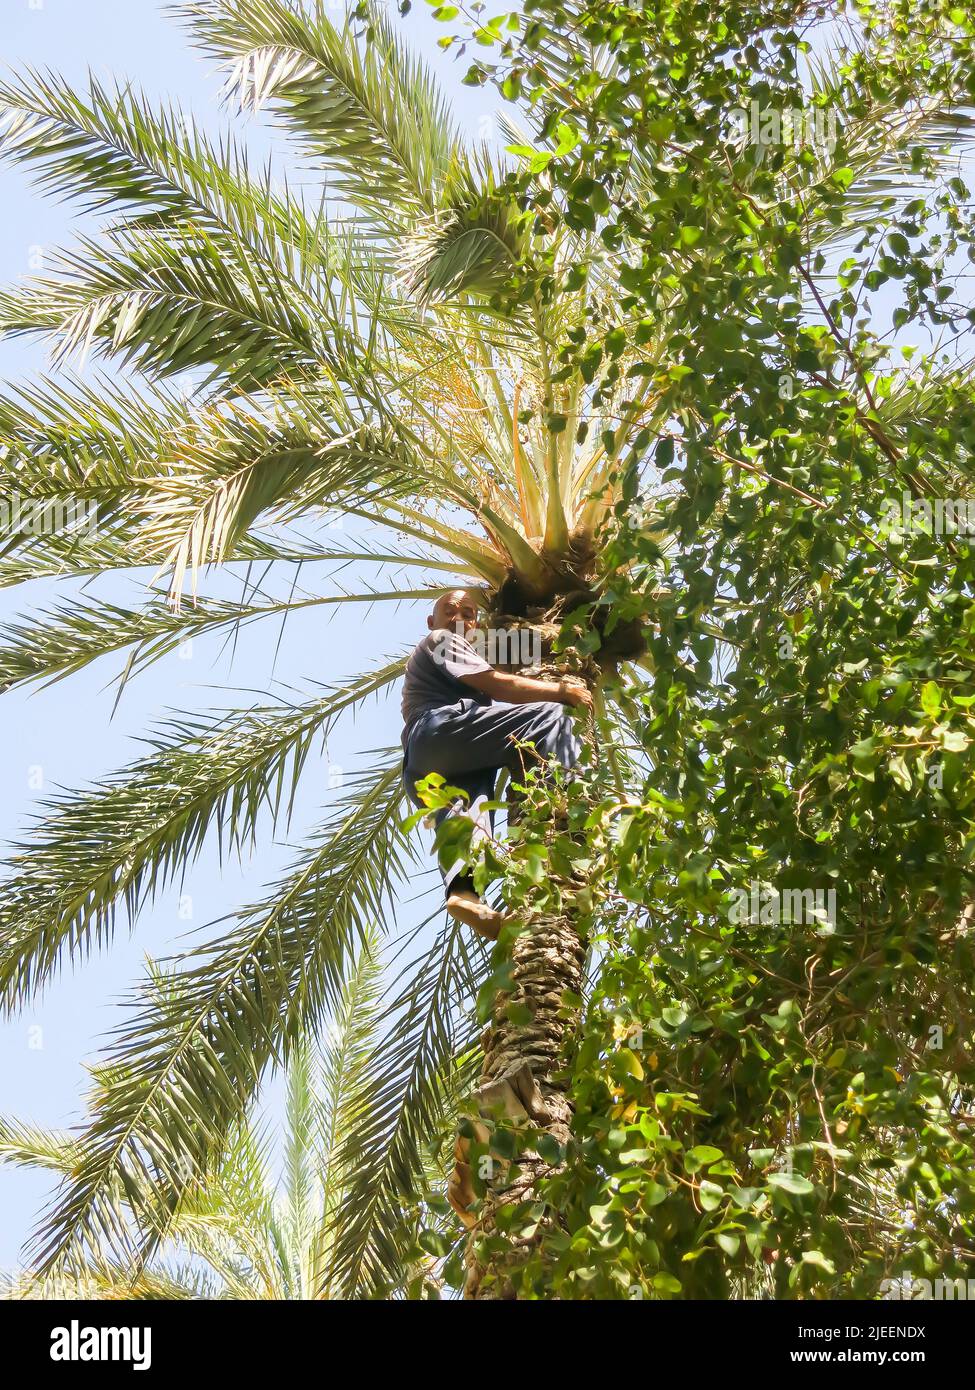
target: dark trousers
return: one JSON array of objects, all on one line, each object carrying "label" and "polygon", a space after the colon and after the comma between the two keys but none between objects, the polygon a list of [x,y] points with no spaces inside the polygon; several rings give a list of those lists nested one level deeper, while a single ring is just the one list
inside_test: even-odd
[{"label": "dark trousers", "polygon": [[[516,744],[532,744],[541,759],[556,759],[566,770],[576,764],[581,749],[568,712],[560,703],[548,702],[513,704],[495,701],[485,706],[469,698],[439,707],[422,714],[410,731],[404,762],[404,782],[411,801],[420,806],[414,783],[435,771],[468,795],[467,806],[460,800],[435,814],[436,825],[449,815],[466,814],[475,822],[472,843],[493,832],[493,812],[484,811],[484,803],[493,800],[497,777],[502,767],[518,778],[535,766],[541,766],[528,750],[520,749]],[[457,860],[444,874],[447,893],[474,888],[466,863]]]}]

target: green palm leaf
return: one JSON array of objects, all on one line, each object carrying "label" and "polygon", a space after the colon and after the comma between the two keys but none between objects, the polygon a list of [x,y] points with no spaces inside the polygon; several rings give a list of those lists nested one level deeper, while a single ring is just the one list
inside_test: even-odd
[{"label": "green palm leaf", "polygon": [[340,1152],[341,1170],[350,1174],[346,1202],[335,1215],[329,1288],[339,1290],[344,1298],[387,1294],[402,1265],[396,1234],[404,1204],[417,1204],[427,1193],[426,1168],[432,1143],[449,1127],[460,1093],[473,1082],[477,1060],[473,1022],[458,1010],[459,1001],[473,998],[486,968],[483,948],[472,947],[466,931],[448,919],[429,948],[400,971],[400,983],[392,989],[385,1008],[392,1021],[377,1043],[358,1090],[358,1121],[350,1129]]},{"label": "green palm leaf", "polygon": [[167,603],[156,600],[136,610],[105,602],[90,605],[80,600],[41,612],[37,621],[25,622],[13,621],[0,628],[0,691],[40,679],[46,684],[60,680],[106,655],[133,647],[124,672],[125,681],[193,637],[225,628],[234,630],[268,617],[280,617],[309,608],[327,608],[338,604],[399,602],[433,597],[439,591],[428,586],[421,588],[331,594],[258,603],[223,601],[200,598],[191,606],[175,610]]},{"label": "green palm leaf", "polygon": [[[231,932],[180,958],[184,969],[167,977],[165,990],[150,980],[141,990],[129,1021],[118,1029],[102,1070],[105,1079],[94,1116],[82,1139],[84,1155],[56,1200],[38,1247],[43,1268],[108,1242],[113,1250],[133,1253],[135,1241],[144,1259],[168,1230],[194,1177],[211,1169],[254,1097],[267,1068],[285,1060],[298,1039],[340,1007],[345,975],[355,947],[377,922],[385,922],[408,849],[399,830],[402,789],[398,756],[354,785],[337,812],[268,899],[243,911]],[[121,1185],[135,1224],[130,1226],[113,1196]]]},{"label": "green palm leaf", "polygon": [[298,777],[314,741],[339,714],[399,677],[404,663],[399,658],[365,679],[331,689],[324,697],[304,705],[253,710],[211,722],[186,717],[173,723],[154,742],[154,752],[83,797],[63,797],[49,804],[47,817],[13,858],[0,905],[0,989],[6,1009],[16,1008],[49,979],[64,956],[75,957],[110,939],[120,903],[134,922],[143,903],[195,859],[208,835],[214,833],[220,852],[242,851],[254,835],[262,810],[275,818],[290,809]]},{"label": "green palm leaf", "polygon": [[303,7],[284,0],[253,0],[244,9],[228,0],[191,0],[171,6],[190,25],[192,34],[204,51],[222,61],[228,71],[226,91],[244,109],[257,110],[269,103],[312,155],[323,162],[334,178],[334,190],[382,226],[400,228],[408,219],[437,210],[439,188],[461,154],[444,101],[422,64],[401,48],[385,15],[374,9],[369,14],[371,42],[364,47],[349,21],[341,28],[334,25],[322,0]]}]

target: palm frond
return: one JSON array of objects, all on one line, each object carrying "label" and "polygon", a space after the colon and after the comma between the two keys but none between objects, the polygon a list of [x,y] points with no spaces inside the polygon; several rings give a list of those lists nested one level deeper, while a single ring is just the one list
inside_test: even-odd
[{"label": "palm frond", "polygon": [[249,266],[244,255],[201,227],[189,225],[178,232],[119,227],[105,230],[99,238],[79,237],[76,247],[50,252],[50,273],[0,293],[0,331],[13,334],[40,333],[58,338],[57,363],[76,355],[83,361],[92,350],[159,378],[198,370],[206,373],[203,385],[219,380],[234,387],[252,388],[289,371],[299,371],[328,361],[330,353],[322,328],[328,308],[282,270],[268,265]]},{"label": "palm frond", "polygon": [[382,962],[377,931],[368,933],[358,953],[355,967],[346,984],[341,1009],[330,1024],[321,1047],[321,1086],[316,1144],[317,1169],[324,1177],[322,1209],[308,1245],[307,1287],[310,1297],[329,1297],[332,1284],[332,1251],[334,1227],[348,1201],[354,1173],[343,1166],[341,1153],[360,1120],[368,1089],[362,1084],[368,1075],[381,1020]]},{"label": "palm frond", "polygon": [[343,429],[332,420],[330,400],[310,392],[287,398],[275,395],[261,410],[237,402],[232,413],[212,413],[194,435],[184,440],[180,458],[147,487],[143,505],[145,541],[165,568],[173,570],[172,590],[178,594],[187,570],[194,576],[208,560],[222,561],[258,518],[270,512],[276,521],[287,521],[322,507],[337,511],[376,510],[385,502],[439,486],[455,498],[467,497],[459,480],[448,481],[442,468],[432,469],[398,427],[361,424]]},{"label": "palm frond", "polygon": [[497,177],[485,155],[474,166],[457,170],[447,181],[440,209],[417,223],[406,242],[405,283],[410,293],[419,295],[423,302],[453,299],[466,295],[489,296],[500,291],[519,267],[528,242],[518,211],[510,196],[499,191]]},{"label": "palm frond", "polygon": [[[400,831],[401,758],[399,754],[353,785],[336,813],[269,897],[240,913],[231,932],[178,959],[185,967],[168,978],[165,994],[147,984],[136,998],[134,1014],[117,1029],[103,1068],[106,1079],[94,1117],[81,1139],[84,1155],[55,1199],[38,1242],[40,1267],[49,1268],[71,1256],[107,1245],[116,1256],[146,1259],[166,1234],[185,1194],[205,1178],[252,1100],[268,1067],[286,1060],[297,1039],[320,1026],[329,1009],[338,1010],[355,943],[390,914],[393,888],[404,872],[403,856],[412,854]],[[137,1228],[132,1230],[114,1196],[121,1185]]]},{"label": "palm frond", "polygon": [[151,742],[154,752],[87,794],[62,796],[48,804],[46,817],[13,857],[0,904],[0,991],[5,1009],[14,1009],[45,984],[64,957],[76,958],[111,938],[119,905],[134,923],[143,904],[195,858],[209,834],[214,833],[220,853],[243,850],[255,834],[259,815],[265,810],[274,818],[289,813],[297,781],[315,738],[326,731],[338,715],[399,677],[405,665],[401,657],[360,680],[330,688],[323,697],[303,705],[259,708],[212,722],[188,717],[173,722]]},{"label": "palm frond", "polygon": [[88,1266],[76,1274],[60,1271],[49,1275],[0,1273],[0,1301],[177,1301],[203,1299],[217,1296],[205,1273],[188,1269],[177,1271],[158,1267],[132,1276],[121,1264],[109,1261]]},{"label": "palm frond", "polygon": [[12,620],[0,628],[0,693],[20,684],[41,680],[47,685],[62,679],[109,654],[133,648],[123,672],[126,682],[187,640],[225,628],[239,628],[268,617],[282,617],[305,609],[326,608],[344,604],[398,602],[436,598],[437,588],[426,586],[412,589],[368,590],[358,593],[344,592],[250,603],[199,598],[193,606],[176,609],[162,600],[154,600],[135,610],[105,601],[90,604],[78,599],[55,608],[40,611],[32,622]]},{"label": "palm frond", "polygon": [[[169,1228],[167,1245],[207,1263],[223,1297],[246,1300],[259,1298],[276,1299],[290,1296],[288,1255],[276,1242],[277,1228],[269,1136],[251,1122],[241,1124],[230,1134],[215,1170],[188,1189]],[[148,1267],[156,1269],[161,1262],[157,1256]]]},{"label": "palm frond", "polygon": [[344,1298],[387,1293],[402,1266],[400,1234],[404,1205],[417,1205],[427,1193],[425,1170],[432,1141],[447,1125],[459,1093],[474,1080],[477,1055],[473,1021],[463,1008],[474,997],[486,964],[483,950],[472,946],[465,929],[448,920],[429,949],[401,971],[401,981],[385,1004],[391,1023],[377,1043],[360,1085],[357,1123],[350,1127],[339,1156],[342,1171],[350,1174],[347,1200],[333,1218],[334,1231],[328,1288]]},{"label": "palm frond", "polygon": [[69,1172],[79,1155],[77,1144],[69,1134],[45,1129],[11,1117],[0,1115],[0,1161],[23,1167],[44,1169],[62,1174]]},{"label": "palm frond", "polygon": [[[813,245],[836,249],[873,222],[891,222],[895,208],[928,193],[931,182],[915,161],[914,148],[922,149],[944,175],[957,172],[975,140],[975,106],[958,70],[959,83],[953,99],[905,101],[873,94],[854,118],[842,108],[843,68],[855,56],[869,54],[868,39],[856,44],[828,45],[808,57],[813,98],[823,112],[838,118],[838,140],[835,150],[824,152],[813,167],[811,197],[804,199]],[[836,224],[818,199],[818,189],[840,167],[852,169],[853,177],[845,191],[843,222]],[[937,61],[934,52],[925,55],[927,61]]]},{"label": "palm frond", "polygon": [[[0,588],[22,584],[34,579],[75,579],[146,567],[149,557],[139,555],[141,528],[130,512],[107,523],[100,519],[96,527],[82,529],[21,534],[19,543],[0,555]],[[361,560],[385,567],[421,566],[432,571],[440,569],[458,573],[457,563],[403,553],[334,546],[289,540],[284,534],[262,536],[253,530],[244,535],[221,562],[223,566],[247,564],[304,566],[310,564],[347,565]]]},{"label": "palm frond", "polygon": [[376,8],[369,11],[370,42],[363,44],[350,17],[340,28],[333,23],[324,0],[301,6],[285,0],[252,0],[244,9],[229,0],[184,0],[170,8],[190,25],[195,41],[227,68],[226,93],[242,108],[256,111],[269,104],[312,156],[323,163],[334,178],[334,191],[382,226],[399,230],[415,217],[437,211],[439,191],[449,171],[462,155],[444,100],[424,65],[400,46],[387,18]]},{"label": "palm frond", "polygon": [[309,219],[304,208],[271,183],[270,171],[252,176],[245,151],[226,133],[216,148],[193,121],[175,107],[154,108],[131,84],[109,88],[90,75],[88,92],[78,93],[60,75],[27,67],[21,77],[0,81],[0,156],[33,169],[37,186],[60,196],[77,197],[86,211],[125,210],[129,226],[159,227],[201,223],[213,234],[247,247],[253,258],[277,264],[300,282],[327,263],[327,225],[320,213]]}]

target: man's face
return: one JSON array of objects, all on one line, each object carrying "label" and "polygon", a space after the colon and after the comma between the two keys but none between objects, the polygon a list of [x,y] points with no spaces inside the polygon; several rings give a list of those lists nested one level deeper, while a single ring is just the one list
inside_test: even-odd
[{"label": "man's face", "polygon": [[467,591],[457,590],[445,595],[438,600],[431,615],[426,619],[429,630],[448,629],[461,632],[464,637],[468,637],[476,629],[477,613],[477,603]]}]

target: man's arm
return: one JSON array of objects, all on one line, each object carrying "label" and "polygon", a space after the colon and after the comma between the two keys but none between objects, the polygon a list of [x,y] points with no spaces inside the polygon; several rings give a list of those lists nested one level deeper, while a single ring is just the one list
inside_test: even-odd
[{"label": "man's arm", "polygon": [[592,695],[584,685],[570,685],[566,681],[550,682],[490,669],[485,671],[458,676],[462,683],[499,701],[518,704],[539,701],[551,701],[588,709],[592,707]]}]

